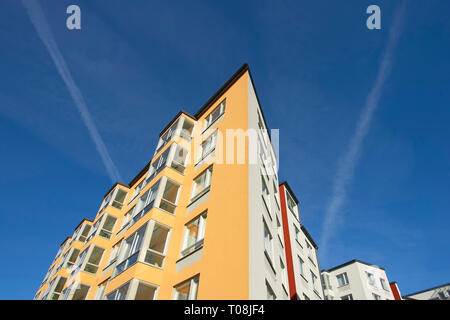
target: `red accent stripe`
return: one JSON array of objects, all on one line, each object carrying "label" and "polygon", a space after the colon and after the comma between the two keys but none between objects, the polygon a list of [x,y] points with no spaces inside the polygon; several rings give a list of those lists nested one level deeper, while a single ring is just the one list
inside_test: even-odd
[{"label": "red accent stripe", "polygon": [[395,300],[402,300],[402,299],[397,286],[396,283],[390,283],[390,287],[393,294]]},{"label": "red accent stripe", "polygon": [[286,207],[285,189],[284,185],[279,186],[280,195],[281,209],[283,230],[285,246],[286,259],[289,287],[289,292],[291,300],[297,300],[297,295],[295,281],[295,277],[293,263],[292,250],[289,231],[289,226]]}]

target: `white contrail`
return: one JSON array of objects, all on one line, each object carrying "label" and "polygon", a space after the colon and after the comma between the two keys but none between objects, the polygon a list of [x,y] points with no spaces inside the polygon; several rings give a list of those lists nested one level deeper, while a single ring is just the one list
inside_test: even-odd
[{"label": "white contrail", "polygon": [[40,38],[46,47],[60,75],[65,83],[80,114],[84,123],[86,126],[100,156],[109,176],[113,182],[120,180],[120,176],[118,171],[110,156],[108,151],[98,131],[84,100],[83,95],[73,79],[66,63],[60,51],[42,10],[38,2],[34,0],[22,0],[30,19]]},{"label": "white contrail", "polygon": [[348,186],[353,178],[355,166],[356,166],[361,152],[363,141],[369,130],[373,114],[378,105],[383,86],[391,71],[393,56],[401,32],[406,4],[406,0],[404,0],[397,10],[390,30],[387,44],[379,68],[376,80],[366,99],[365,105],[361,112],[354,134],[351,138],[346,152],[340,160],[338,164],[338,169],[333,184],[332,196],[326,211],[322,227],[321,241],[320,244],[321,248],[320,252],[322,257],[325,257],[328,247],[328,243],[332,235],[337,219],[338,214],[346,198]]}]

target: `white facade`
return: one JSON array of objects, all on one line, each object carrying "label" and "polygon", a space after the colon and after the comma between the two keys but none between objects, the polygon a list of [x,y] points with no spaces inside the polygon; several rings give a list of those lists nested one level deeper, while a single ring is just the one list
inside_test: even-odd
[{"label": "white facade", "polygon": [[424,300],[450,300],[450,283],[444,285],[432,288],[411,294],[404,297],[405,299]]},{"label": "white facade", "polygon": [[250,76],[248,82],[248,102],[249,154],[257,157],[255,162],[249,164],[249,280],[249,300],[264,300],[268,299],[289,300],[289,290],[287,278],[286,261],[284,247],[284,240],[281,225],[281,213],[278,186],[276,155],[266,130],[261,109]]},{"label": "white facade", "polygon": [[286,199],[286,215],[292,254],[293,270],[295,281],[295,288],[298,300],[324,300],[322,285],[320,278],[320,270],[317,253],[317,246],[312,239],[306,229],[301,223],[300,218],[299,206],[295,196],[291,192],[286,183],[281,183],[284,187],[279,190],[285,194],[280,195]]},{"label": "white facade", "polygon": [[390,287],[388,278],[384,269],[358,260],[353,260],[344,264],[331,269],[322,271],[322,280],[324,288],[325,299],[330,300],[395,300]]}]

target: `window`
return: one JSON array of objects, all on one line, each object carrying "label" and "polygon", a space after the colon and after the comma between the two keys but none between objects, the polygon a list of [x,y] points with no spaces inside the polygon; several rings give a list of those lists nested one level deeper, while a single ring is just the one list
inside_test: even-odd
[{"label": "window", "polygon": [[268,196],[270,195],[268,194],[270,194],[266,183],[263,177],[264,176],[261,176],[262,186],[262,194]]},{"label": "window", "polygon": [[147,179],[144,179],[138,184],[134,190],[132,198],[129,203],[128,205],[135,200],[140,193],[142,189],[146,186],[147,182]]},{"label": "window", "polygon": [[200,159],[197,161],[200,161],[204,159],[209,155],[213,153],[216,147],[217,139],[217,133],[218,131],[217,130],[207,138],[201,145],[201,150]]},{"label": "window", "polygon": [[78,285],[73,295],[72,300],[85,300],[90,288],[91,287],[83,284],[79,284],[81,285]]},{"label": "window", "polygon": [[348,284],[349,282],[346,271],[345,273],[340,274],[336,276],[338,282],[338,286],[340,287]]},{"label": "window", "polygon": [[72,250],[67,252],[67,253],[71,252],[69,258],[66,263],[65,262],[64,268],[69,268],[73,266],[80,252],[78,249],[74,248],[72,248]]},{"label": "window", "polygon": [[176,183],[171,180],[167,180],[162,197],[160,201],[159,208],[173,214],[175,212],[178,194],[179,188],[180,190],[180,185]]},{"label": "window", "polygon": [[[151,209],[152,209],[157,195],[161,179],[160,179],[148,190],[140,197],[135,207],[126,214],[131,216],[125,218],[130,221],[125,223],[129,224],[128,225],[129,228],[138,221],[142,217]],[[122,229],[126,227],[123,225]]]},{"label": "window", "polygon": [[370,285],[375,286],[375,279],[373,274],[371,273],[369,273],[367,272],[368,281]]},{"label": "window", "polygon": [[258,125],[259,129],[265,131],[267,130],[265,126],[263,120],[262,122],[262,118],[259,112],[257,113],[258,119]]},{"label": "window", "polygon": [[353,300],[353,298],[352,294],[350,294],[348,295],[343,296],[342,295],[341,300]]},{"label": "window", "polygon": [[266,255],[270,262],[272,263],[273,258],[272,253],[273,249],[273,245],[272,240],[273,238],[269,230],[265,221],[263,219],[264,235],[264,247]]},{"label": "window", "polygon": [[103,218],[104,217],[100,218],[95,222],[89,235],[87,239],[86,238],[86,242],[89,242],[92,237],[96,235],[98,229],[101,221]]},{"label": "window", "polygon": [[275,203],[277,204],[278,209],[280,209],[280,206],[278,196],[278,192],[279,192],[278,188],[275,183],[276,182],[273,182],[273,186],[274,192]]},{"label": "window", "polygon": [[175,134],[177,130],[178,124],[181,118],[178,118],[172,125],[160,138],[158,143],[157,148],[155,153],[158,153],[172,138]]},{"label": "window", "polygon": [[288,207],[291,211],[294,215],[295,213],[295,208],[297,205],[296,203],[288,192],[286,192],[287,203]]},{"label": "window", "polygon": [[195,198],[198,195],[209,188],[211,183],[212,167],[211,165],[208,169],[207,169],[196,178],[194,179],[192,193],[191,199]]},{"label": "window", "polygon": [[91,226],[87,224],[85,224],[83,230],[78,239],[78,241],[80,241],[84,243],[86,240],[88,235],[91,228]]},{"label": "window", "polygon": [[279,239],[280,242],[282,247],[284,247],[283,242],[283,229],[278,217],[277,215],[276,217],[277,231]]},{"label": "window", "polygon": [[273,290],[267,282],[266,280],[267,299],[268,300],[276,300],[276,296]]},{"label": "window", "polygon": [[203,242],[205,230],[207,213],[203,213],[196,218],[190,222],[186,224],[185,229],[183,244],[181,254],[182,258],[183,257],[202,247],[203,246]]},{"label": "window", "polygon": [[136,293],[135,300],[154,300],[157,288],[158,287],[152,286],[154,285],[149,285],[143,282],[139,282]]},{"label": "window", "polygon": [[126,296],[127,295],[130,283],[129,282],[108,294],[106,297],[107,300],[125,300]]},{"label": "window", "polygon": [[374,300],[381,300],[381,296],[374,293],[372,293]]},{"label": "window", "polygon": [[388,288],[387,283],[385,279],[381,278],[380,279],[381,286],[384,290],[389,291],[389,286]]},{"label": "window", "polygon": [[286,291],[287,291],[288,288],[287,283],[287,273],[286,268],[281,258],[280,259],[281,278],[281,282]]},{"label": "window", "polygon": [[194,123],[186,118],[183,118],[184,121],[183,122],[182,128],[180,136],[186,140],[189,141],[191,141],[192,134],[194,126]]},{"label": "window", "polygon": [[205,130],[207,129],[219,119],[219,117],[223,115],[225,111],[225,105],[226,101],[224,100],[206,117],[205,122]]},{"label": "window", "polygon": [[138,230],[126,239],[121,246],[120,255],[119,253],[120,261],[121,262],[117,265],[114,276],[120,273],[136,263],[138,259],[138,256],[147,225],[147,223]]},{"label": "window", "polygon": [[106,285],[106,281],[104,282],[98,286],[94,299],[95,300],[102,300],[105,292]]},{"label": "window", "polygon": [[[107,206],[110,205],[118,209],[122,209],[125,198],[127,194],[128,193],[120,188],[116,188],[105,201],[105,205],[102,210]],[[111,199],[110,197],[111,195]]]},{"label": "window", "polygon": [[197,295],[199,280],[199,276],[197,276],[184,282],[174,287],[174,295],[173,299],[176,300],[195,300],[197,299]]},{"label": "window", "polygon": [[149,246],[145,258],[145,262],[158,267],[163,267],[163,264],[165,256],[165,250],[168,236],[170,229],[159,224],[155,224],[152,233]]},{"label": "window", "polygon": [[53,292],[50,297],[51,300],[58,300],[63,288],[65,283],[67,279],[64,277],[59,277],[58,281],[53,291]]},{"label": "window", "polygon": [[119,231],[118,231],[116,236],[117,236],[122,233],[122,232],[128,225],[136,209],[137,205],[135,205],[129,210],[127,212],[122,220],[122,224]]},{"label": "window", "polygon": [[172,149],[168,148],[152,163],[149,169],[148,176],[146,179],[147,183],[148,183],[166,167],[167,162],[170,150]]},{"label": "window", "polygon": [[69,278],[70,278],[80,270],[88,252],[89,248],[89,247],[82,252],[81,253],[73,266],[72,265],[72,270]]},{"label": "window", "polygon": [[331,290],[332,288],[331,283],[330,285],[329,275],[327,274],[321,276],[322,282],[324,288],[327,289]]},{"label": "window", "polygon": [[317,280],[317,276],[311,271],[311,278],[313,287],[315,291],[318,291],[317,284],[318,284]]},{"label": "window", "polygon": [[299,257],[298,256],[300,269],[300,274],[304,277],[305,277],[304,268],[304,261]]},{"label": "window", "polygon": [[106,218],[102,218],[104,219],[103,225],[98,235],[107,239],[110,239],[112,234],[113,229],[115,225],[117,219],[114,217],[110,215],[107,215]]},{"label": "window", "polygon": [[175,153],[171,162],[171,167],[177,171],[182,174],[184,174],[185,169],[185,165],[188,153],[188,151],[183,148],[179,145],[176,145]]},{"label": "window", "polygon": [[295,238],[300,245],[300,231],[296,226],[294,223]]},{"label": "window", "polygon": [[[71,285],[66,288],[63,292],[61,296],[61,300],[67,300],[71,298],[71,300],[85,300],[86,297],[89,291],[90,287],[86,285],[77,283],[72,283]],[[73,288],[75,288],[71,297],[70,296],[71,293]]]},{"label": "window", "polygon": [[191,138],[194,126],[194,123],[185,117],[184,116],[177,119],[165,133],[159,139],[155,154],[159,152],[174,136],[179,136],[188,141],[191,141]]},{"label": "window", "polygon": [[68,298],[68,296],[73,286],[73,284],[72,284],[65,288],[60,296],[60,300],[67,300]]},{"label": "window", "polygon": [[97,273],[100,262],[104,252],[104,249],[100,247],[94,246],[90,254],[90,256],[86,263],[85,268],[84,266],[84,271],[95,274]]},{"label": "window", "polygon": [[310,245],[308,241],[305,241],[307,247],[308,257],[310,259],[313,264],[315,264],[314,259],[314,254],[312,246]]},{"label": "window", "polygon": [[114,245],[110,253],[109,259],[107,264],[108,266],[117,261],[118,253],[119,253],[120,243],[118,243]]}]

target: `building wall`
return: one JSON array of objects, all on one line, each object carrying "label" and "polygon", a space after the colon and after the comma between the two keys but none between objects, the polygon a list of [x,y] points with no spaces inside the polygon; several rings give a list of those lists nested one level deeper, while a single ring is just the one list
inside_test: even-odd
[{"label": "building wall", "polygon": [[[287,196],[288,190],[283,183],[280,187],[281,204],[283,219],[283,225],[286,240],[289,238],[289,244],[286,244],[286,255],[293,257],[288,259],[288,268],[290,292],[291,299],[298,299],[303,300],[307,299],[314,300],[323,300],[323,291],[320,279],[320,272],[317,255],[317,248],[311,242],[301,228],[299,204],[294,207],[294,211],[288,208],[287,201]],[[317,277],[317,281],[315,287],[312,283],[311,271]],[[300,258],[303,262],[303,272],[301,271]],[[311,253],[307,248],[307,243],[311,246]]]},{"label": "building wall", "polygon": [[[394,297],[389,285],[389,281],[384,270],[376,266],[367,265],[359,262],[355,262],[330,271],[322,271],[322,274],[325,279],[328,275],[331,288],[325,285],[324,292],[327,299],[334,300],[338,300],[345,296],[350,294],[353,296],[353,300],[374,300],[373,294],[376,294],[380,296],[382,300],[394,300]],[[349,284],[340,287],[338,284],[337,276],[343,273],[347,273]],[[369,284],[367,273],[373,274],[375,280],[374,285]],[[380,279],[384,279],[388,289],[383,289],[381,285]],[[328,281],[324,279],[326,283]]]},{"label": "building wall", "polygon": [[417,293],[411,294],[406,296],[407,299],[424,300],[450,300],[450,284],[446,284],[441,286],[422,291]]},{"label": "building wall", "polygon": [[[277,219],[281,221],[281,213],[279,205],[279,197],[277,193],[278,180],[277,175],[272,172],[266,172],[260,157],[258,155],[256,163],[249,165],[249,214],[248,218],[249,234],[248,240],[250,249],[249,254],[249,278],[250,299],[267,299],[267,283],[273,291],[277,299],[289,299],[287,290],[283,289],[281,281],[281,270],[280,259],[285,266],[286,260],[283,245],[284,240],[278,238]],[[275,154],[270,141],[267,135],[259,131],[258,121],[261,119],[261,109],[259,105],[251,79],[248,76],[248,128],[253,129],[252,133],[256,133],[253,139],[259,139],[267,147],[265,151],[268,158],[275,159]],[[273,253],[270,261],[264,252],[264,220],[272,236],[272,248]],[[263,199],[262,194],[262,175],[265,180],[269,191],[269,196]],[[253,146],[252,152],[257,152],[255,143]],[[272,163],[276,174],[276,163]],[[255,136],[261,134],[258,138]]]},{"label": "building wall", "polygon": [[[250,140],[246,136],[244,150],[246,163],[237,164],[237,145],[234,146],[234,164],[227,164],[226,154],[220,152],[227,134],[227,129],[240,129],[245,132],[250,128],[258,129],[258,115],[261,111],[248,69],[235,77],[234,82],[209,102],[209,107],[194,118],[182,112],[178,117],[184,117],[194,122],[193,141],[198,143],[190,143],[181,137],[175,137],[166,145],[156,152],[149,164],[129,185],[119,183],[113,186],[109,193],[119,188],[128,192],[120,210],[111,206],[99,210],[91,225],[103,220],[106,214],[117,218],[110,239],[94,236],[84,243],[76,241],[62,251],[66,252],[75,246],[81,251],[97,246],[104,249],[96,274],[80,271],[70,276],[71,269],[62,268],[56,273],[52,270],[37,293],[36,298],[41,299],[46,292],[49,283],[58,276],[68,277],[63,289],[71,288],[72,284],[81,283],[90,287],[85,299],[97,299],[116,290],[130,282],[129,297],[136,292],[138,281],[157,287],[156,299],[173,299],[175,285],[199,275],[197,299],[267,299],[266,281],[280,300],[289,298],[281,285],[279,259],[286,264],[282,240],[277,240],[277,226],[275,217],[281,218],[277,192],[278,180],[276,174],[265,176],[271,193],[267,211],[261,197],[261,163],[248,165]],[[215,154],[197,163],[195,156],[182,174],[166,166],[140,192],[140,197],[160,179],[170,179],[182,185],[177,197],[176,213],[172,214],[154,206],[132,226],[120,231],[125,216],[137,200],[132,201],[134,190],[146,177],[149,166],[175,142],[191,151],[190,155],[197,154],[200,142],[205,141],[217,129],[218,135]],[[167,245],[164,252],[164,266],[160,268],[141,262],[146,253],[142,250],[139,254],[139,261],[124,271],[114,276],[114,270],[120,260],[107,265],[114,246],[121,243],[142,227],[147,226],[143,243],[148,243],[156,223],[170,228]],[[182,259],[181,252],[186,224],[206,211],[207,215],[203,246]],[[210,190],[193,202],[191,198],[193,180],[213,164]],[[263,216],[273,237],[273,260],[271,265],[264,253]],[[204,119],[226,98],[225,113],[208,130],[204,130]],[[266,136],[266,151],[274,158],[274,151]],[[60,263],[62,257],[58,256],[51,267]],[[73,288],[68,296],[70,300],[74,293]]]}]

